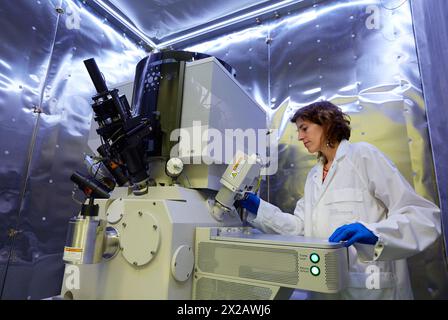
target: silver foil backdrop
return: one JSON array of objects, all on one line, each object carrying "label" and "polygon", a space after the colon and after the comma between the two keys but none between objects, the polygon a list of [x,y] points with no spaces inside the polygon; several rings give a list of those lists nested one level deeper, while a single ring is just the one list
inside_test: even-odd
[{"label": "silver foil backdrop", "polygon": [[[438,196],[428,132],[428,128],[412,22],[410,3],[406,1],[363,0],[359,1],[336,0],[317,3],[299,11],[287,11],[274,15],[269,19],[244,30],[236,31],[188,46],[186,50],[205,52],[216,56],[230,63],[237,70],[237,78],[255,98],[270,113],[270,127],[279,129],[279,171],[264,183],[262,197],[280,207],[283,211],[292,212],[297,200],[302,197],[306,175],[316,161],[297,140],[296,127],[288,121],[297,108],[321,99],[328,99],[340,106],[352,117],[352,141],[366,141],[375,145],[391,158],[417,192],[433,202],[438,203]],[[430,248],[409,260],[414,294],[416,299],[448,298],[448,281],[444,257],[443,238]]]},{"label": "silver foil backdrop", "polygon": [[63,273],[62,253],[65,241],[68,219],[77,213],[79,205],[72,200],[73,183],[69,180],[73,170],[82,169],[91,115],[90,99],[94,92],[94,88],[83,63],[84,58],[95,58],[109,85],[133,79],[136,63],[146,55],[144,51],[84,3],[79,1],[18,0],[20,1],[1,1],[0,14],[1,45],[0,54],[0,267],[1,299],[40,299],[59,294]]}]

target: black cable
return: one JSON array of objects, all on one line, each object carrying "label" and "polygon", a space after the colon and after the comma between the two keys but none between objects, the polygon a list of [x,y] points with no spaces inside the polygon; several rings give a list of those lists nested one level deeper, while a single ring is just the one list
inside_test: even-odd
[{"label": "black cable", "polygon": [[95,179],[98,172],[100,168],[101,164],[101,163],[102,162],[98,161],[95,163],[98,164],[97,168],[93,176],[94,180]]}]

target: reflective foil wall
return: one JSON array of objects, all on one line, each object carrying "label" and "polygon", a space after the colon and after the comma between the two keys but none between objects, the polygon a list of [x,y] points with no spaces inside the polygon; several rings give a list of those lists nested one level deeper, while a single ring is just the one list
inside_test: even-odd
[{"label": "reflective foil wall", "polygon": [[85,151],[91,115],[90,98],[95,91],[83,63],[84,58],[95,58],[109,85],[133,79],[136,64],[146,53],[82,2],[78,1],[17,0],[13,1],[2,1],[0,9],[0,32],[1,36],[0,59],[0,273],[1,299],[39,299],[59,294],[63,273],[62,255],[69,218],[77,213],[80,206],[71,199],[73,184],[69,178],[74,170],[83,169],[83,152]]},{"label": "reflective foil wall", "polygon": [[[109,85],[132,79],[136,62],[146,55],[142,49],[82,1],[56,0],[18,0],[2,2],[0,9],[0,31],[2,42],[0,49],[0,284],[2,299],[39,299],[59,294],[63,272],[62,255],[68,219],[78,211],[79,206],[71,198],[73,186],[68,177],[74,170],[81,169],[91,117],[90,98],[94,89],[81,61],[94,56]],[[287,121],[296,109],[318,99],[329,99],[343,107],[352,117],[354,141],[367,141],[376,145],[390,157],[419,193],[431,200],[438,202],[428,135],[428,124],[419,71],[409,1],[403,0],[337,0],[317,1],[317,5],[298,10],[284,9],[240,31],[222,31],[223,35],[183,48],[215,55],[231,64],[237,71],[238,80],[268,112],[271,126],[279,129],[280,159],[279,171],[264,183],[262,197],[291,212],[296,200],[302,196],[306,174],[316,161],[298,143],[294,126]],[[447,298],[447,279],[441,241],[430,249],[410,260],[415,298]],[[172,19],[181,19],[167,13],[153,20],[155,31],[172,29]],[[197,8],[182,12],[182,21],[197,21]],[[443,141],[443,137],[436,134],[432,141]],[[164,5],[175,1],[153,1]],[[242,7],[256,2],[245,1]]]},{"label": "reflective foil wall", "polygon": [[[438,182],[440,203],[443,214],[445,236],[448,234],[448,217],[447,213],[448,207],[448,148],[446,142],[448,131],[447,123],[448,119],[447,111],[448,99],[448,79],[446,76],[448,73],[448,57],[446,54],[448,51],[448,24],[446,17],[448,14],[448,2],[444,1],[430,0],[412,0],[412,6],[413,18],[419,61],[422,77],[422,85],[424,89],[424,96],[428,116],[429,130],[432,145],[436,176]],[[445,247],[448,243],[448,237],[445,237]]]},{"label": "reflective foil wall", "polygon": [[[429,142],[427,121],[415,44],[410,6],[409,1],[351,0],[334,0],[312,5],[299,11],[288,11],[272,14],[272,18],[248,28],[191,45],[184,49],[215,55],[231,64],[236,70],[238,80],[269,113],[271,128],[279,128],[279,171],[264,184],[262,197],[288,212],[292,212],[296,202],[302,196],[307,173],[316,162],[315,157],[308,154],[302,145],[298,143],[296,129],[288,120],[297,108],[320,99],[328,99],[342,107],[352,118],[352,141],[366,141],[375,145],[391,158],[416,191],[431,201],[438,202],[431,149]],[[431,248],[409,260],[415,299],[447,298],[447,277],[442,239]]]}]

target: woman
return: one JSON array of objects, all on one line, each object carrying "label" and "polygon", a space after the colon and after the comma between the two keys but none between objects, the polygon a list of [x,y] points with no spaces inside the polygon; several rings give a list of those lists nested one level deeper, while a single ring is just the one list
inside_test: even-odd
[{"label": "woman", "polygon": [[[309,153],[317,153],[319,161],[308,174],[305,185],[304,197],[298,201],[293,215],[283,212],[278,208],[252,194],[240,201],[240,205],[250,211],[248,221],[255,227],[269,233],[300,235],[312,237],[328,238],[332,242],[345,241],[344,245],[348,247],[349,259],[349,271],[348,288],[332,298],[353,299],[412,299],[413,297],[405,259],[425,249],[437,239],[441,232],[439,208],[416,193],[389,159],[376,148],[368,143],[350,143],[350,122],[342,110],[328,101],[314,103],[298,110],[291,120],[298,127],[298,137]],[[378,283],[369,283],[372,272],[379,272]]]}]

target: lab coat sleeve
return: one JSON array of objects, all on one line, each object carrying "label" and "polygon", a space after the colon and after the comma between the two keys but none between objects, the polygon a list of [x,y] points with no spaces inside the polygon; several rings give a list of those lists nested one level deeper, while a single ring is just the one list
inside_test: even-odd
[{"label": "lab coat sleeve", "polygon": [[387,218],[374,223],[362,223],[379,238],[375,246],[359,244],[355,245],[361,260],[393,260],[407,258],[422,251],[433,243],[441,234],[440,210],[436,205],[417,194],[388,158],[372,145],[362,150],[360,167],[361,173],[365,178],[370,192],[388,208]]},{"label": "lab coat sleeve", "polygon": [[248,215],[248,222],[256,228],[261,230],[266,233],[275,233],[287,235],[303,235],[304,231],[304,197],[297,202],[293,215],[283,212],[277,207],[261,199],[257,215],[250,213]]}]

